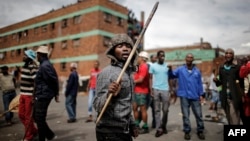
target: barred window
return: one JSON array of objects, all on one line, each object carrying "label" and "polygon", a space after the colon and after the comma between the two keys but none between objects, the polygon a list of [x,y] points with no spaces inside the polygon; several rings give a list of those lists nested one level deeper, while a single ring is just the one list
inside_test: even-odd
[{"label": "barred window", "polygon": [[67,47],[67,41],[62,41],[61,47],[63,48],[61,49],[66,49]]},{"label": "barred window", "polygon": [[78,38],[76,39],[74,39],[73,42],[73,47],[79,47],[80,45],[80,39]]},{"label": "barred window", "polygon": [[62,28],[68,27],[67,26],[67,19],[63,19],[62,22]]},{"label": "barred window", "polygon": [[74,24],[78,24],[81,23],[81,16],[79,14],[78,16],[74,16],[73,18],[73,22]]},{"label": "barred window", "polygon": [[60,67],[61,71],[66,71],[66,62],[61,62]]},{"label": "barred window", "polygon": [[110,23],[112,22],[112,15],[106,12],[104,12],[104,21]]},{"label": "barred window", "polygon": [[116,20],[116,24],[119,26],[123,26],[124,23],[122,18],[121,17],[117,17]]},{"label": "barred window", "polygon": [[42,28],[42,32],[46,32],[47,30],[47,25],[43,25]]},{"label": "barred window", "polygon": [[103,36],[103,45],[106,47],[108,47],[110,42],[111,38],[106,36]]}]

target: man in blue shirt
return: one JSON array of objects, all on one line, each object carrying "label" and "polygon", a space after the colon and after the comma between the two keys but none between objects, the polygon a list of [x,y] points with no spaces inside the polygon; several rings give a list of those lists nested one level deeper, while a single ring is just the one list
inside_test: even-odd
[{"label": "man in blue shirt", "polygon": [[191,107],[196,119],[197,125],[197,134],[199,138],[200,139],[204,141],[205,137],[203,133],[204,127],[204,123],[202,117],[202,110],[200,101],[203,101],[202,93],[203,95],[202,79],[200,70],[193,64],[193,60],[194,60],[193,54],[189,53],[186,56],[185,61],[186,59],[186,64],[183,65],[177,68],[173,71],[172,71],[170,66],[169,76],[177,78],[178,84],[177,96],[181,97],[180,98],[181,107],[183,118],[183,131],[185,132],[184,139],[189,140],[191,139],[190,134],[191,129],[190,120],[189,118],[190,112],[189,108]]}]

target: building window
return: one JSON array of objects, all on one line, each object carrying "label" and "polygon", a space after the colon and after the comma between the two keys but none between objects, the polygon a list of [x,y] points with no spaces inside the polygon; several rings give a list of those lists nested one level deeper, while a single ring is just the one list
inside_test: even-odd
[{"label": "building window", "polygon": [[6,42],[7,40],[7,36],[4,36],[3,38],[3,42]]},{"label": "building window", "polygon": [[74,39],[73,42],[73,47],[79,47],[80,45],[80,39],[78,38],[79,39]]},{"label": "building window", "polygon": [[121,17],[117,17],[116,21],[117,19],[116,23],[117,22],[118,27],[119,26],[123,26],[123,19]]},{"label": "building window", "polygon": [[0,37],[0,43],[3,42],[3,37]]},{"label": "building window", "polygon": [[3,60],[5,58],[6,52],[1,52],[0,55],[0,59]]},{"label": "building window", "polygon": [[78,16],[74,16],[73,18],[73,22],[74,24],[78,24],[81,23],[81,16],[79,14]]},{"label": "building window", "polygon": [[20,55],[21,53],[21,49],[17,49],[16,52],[17,55]]},{"label": "building window", "polygon": [[63,19],[62,22],[62,28],[68,27],[67,26],[67,19]]},{"label": "building window", "polygon": [[24,38],[25,37],[28,36],[28,30],[25,30],[23,33]]},{"label": "building window", "polygon": [[55,28],[55,23],[51,23],[50,26],[51,30],[54,30]]},{"label": "building window", "polygon": [[34,30],[34,34],[38,34],[38,32],[39,28],[37,27],[35,27]]},{"label": "building window", "polygon": [[103,45],[106,47],[108,47],[110,42],[111,38],[106,36],[103,36]]},{"label": "building window", "polygon": [[54,47],[54,43],[50,43],[49,46],[49,47],[53,49]]},{"label": "building window", "polygon": [[13,32],[12,37],[13,40],[16,39],[17,34],[15,32],[14,34]]},{"label": "building window", "polygon": [[66,62],[61,62],[60,67],[61,71],[66,71]]},{"label": "building window", "polygon": [[11,50],[11,55],[12,57],[15,56],[15,50]]},{"label": "building window", "polygon": [[62,41],[61,47],[63,48],[61,49],[66,49],[67,47],[67,41]]},{"label": "building window", "polygon": [[108,13],[104,12],[104,21],[110,23],[112,22],[112,15]]},{"label": "building window", "polygon": [[7,52],[5,51],[1,53],[3,55],[0,55],[0,57],[2,60],[6,58]]},{"label": "building window", "polygon": [[47,25],[44,25],[40,28],[42,28],[42,32],[46,32],[47,30]]}]

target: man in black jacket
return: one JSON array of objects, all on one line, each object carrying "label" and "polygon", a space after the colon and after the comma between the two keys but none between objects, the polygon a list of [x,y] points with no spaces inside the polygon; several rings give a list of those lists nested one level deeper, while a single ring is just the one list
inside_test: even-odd
[{"label": "man in black jacket", "polygon": [[46,122],[46,119],[48,107],[52,99],[55,98],[55,102],[59,102],[59,86],[58,77],[56,72],[53,66],[49,61],[48,56],[48,47],[46,46],[40,46],[36,52],[37,52],[37,58],[40,63],[39,69],[36,76],[35,83],[35,91],[34,112],[34,117],[35,121],[37,124],[39,137],[39,141],[45,141],[46,137],[49,140],[55,139],[57,137],[52,130],[51,130]]}]

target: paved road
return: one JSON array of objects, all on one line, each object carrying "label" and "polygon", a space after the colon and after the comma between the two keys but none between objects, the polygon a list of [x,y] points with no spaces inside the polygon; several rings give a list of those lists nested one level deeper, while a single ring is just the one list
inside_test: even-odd
[{"label": "paved road", "polygon": [[[52,130],[56,133],[58,137],[55,141],[96,141],[95,134],[95,123],[84,123],[87,118],[87,95],[79,94],[77,101],[77,123],[67,123],[67,115],[64,104],[65,100],[63,95],[60,96],[60,103],[52,102],[49,108],[47,121]],[[158,141],[183,141],[182,122],[180,111],[180,105],[178,100],[177,103],[173,105],[171,105],[169,115],[169,120],[167,128],[168,128],[168,134],[165,134],[159,138],[155,138],[154,133],[155,135],[155,129],[151,129],[149,134],[143,134],[138,137],[133,141],[153,141],[151,140]],[[0,118],[0,141],[20,141],[24,135],[23,126],[20,122],[15,112],[14,124],[11,126],[6,126],[5,124],[4,117]],[[205,121],[205,128],[206,141],[223,141],[223,124],[209,121]],[[196,123],[193,115],[191,111],[191,117],[190,115],[192,127],[191,137],[191,141],[197,141],[199,140],[196,134]],[[208,105],[203,105],[203,115],[210,114],[208,110]],[[151,109],[148,110],[149,116],[149,121],[151,121]],[[2,104],[0,107],[2,113]]]}]

